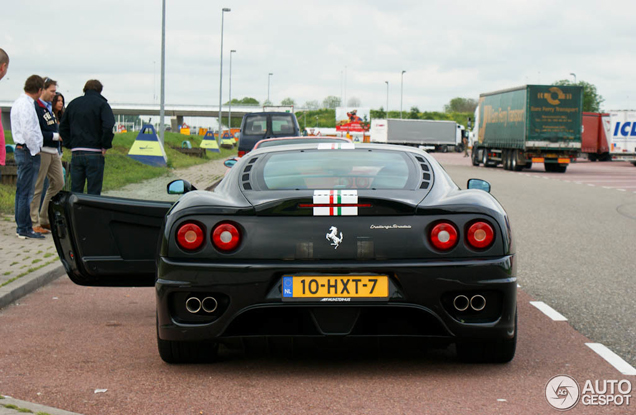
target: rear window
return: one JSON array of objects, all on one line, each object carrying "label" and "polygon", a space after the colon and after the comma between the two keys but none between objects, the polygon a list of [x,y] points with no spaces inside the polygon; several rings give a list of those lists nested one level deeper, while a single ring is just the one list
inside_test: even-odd
[{"label": "rear window", "polygon": [[262,135],[266,133],[267,129],[267,115],[256,115],[254,116],[250,116],[246,121],[245,129],[244,134],[253,135]]},{"label": "rear window", "polygon": [[280,114],[282,115],[272,115],[272,133],[278,135],[282,135],[287,134],[291,135],[294,134],[294,121],[291,115]]},{"label": "rear window", "polygon": [[263,168],[263,180],[266,187],[271,190],[296,189],[350,189],[363,188],[386,189],[404,189],[410,187],[409,178],[412,174],[413,164],[405,153],[393,151],[320,150],[312,151],[276,153],[268,157]]}]

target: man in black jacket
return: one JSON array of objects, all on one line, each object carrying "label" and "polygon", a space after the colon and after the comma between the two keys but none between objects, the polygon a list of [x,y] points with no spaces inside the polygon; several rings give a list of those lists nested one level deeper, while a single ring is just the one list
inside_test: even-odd
[{"label": "man in black jacket", "polygon": [[71,169],[71,191],[82,193],[86,184],[88,194],[100,195],[102,187],[104,168],[104,159],[107,149],[111,148],[114,135],[112,131],[115,123],[113,112],[107,101],[101,94],[103,87],[99,80],[88,80],[85,85],[84,90],[85,95],[77,98],[70,102],[62,118],[59,133],[62,138],[64,147],[70,148],[72,152]]}]

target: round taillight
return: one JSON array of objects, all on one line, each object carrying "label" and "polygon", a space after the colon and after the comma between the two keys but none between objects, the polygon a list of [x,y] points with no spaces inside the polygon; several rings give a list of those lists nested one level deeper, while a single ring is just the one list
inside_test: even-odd
[{"label": "round taillight", "polygon": [[186,223],[179,228],[177,232],[177,239],[178,245],[182,248],[186,250],[192,251],[197,249],[202,246],[205,240],[204,233],[200,226],[194,223]]},{"label": "round taillight", "polygon": [[494,239],[494,231],[492,227],[488,223],[484,222],[476,222],[470,226],[467,232],[467,240],[470,246],[474,248],[481,249],[486,248],[491,245]]},{"label": "round taillight", "polygon": [[434,226],[431,231],[430,236],[431,243],[438,249],[443,250],[448,250],[452,248],[456,245],[458,236],[458,232],[454,225],[448,222],[442,222]]},{"label": "round taillight", "polygon": [[213,244],[218,250],[223,251],[230,251],[237,247],[240,241],[240,234],[236,226],[228,223],[224,223],[215,227],[212,233],[212,240]]}]

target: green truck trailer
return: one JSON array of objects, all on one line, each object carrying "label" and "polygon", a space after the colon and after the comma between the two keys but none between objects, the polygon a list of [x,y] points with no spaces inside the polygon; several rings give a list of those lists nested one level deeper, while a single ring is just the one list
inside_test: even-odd
[{"label": "green truck trailer", "polygon": [[582,87],[575,86],[526,85],[521,87],[481,94],[475,116],[474,140],[472,152],[472,161],[475,166],[495,167],[501,163],[506,170],[520,171],[524,168],[531,168],[533,163],[543,163],[547,172],[565,172],[571,160],[576,158],[581,149],[582,103]]}]

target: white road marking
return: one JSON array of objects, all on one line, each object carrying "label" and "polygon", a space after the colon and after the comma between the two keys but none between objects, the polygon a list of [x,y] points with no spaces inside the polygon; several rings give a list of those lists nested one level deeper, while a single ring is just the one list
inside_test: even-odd
[{"label": "white road marking", "polygon": [[625,189],[616,189],[616,190],[625,192],[627,190]]},{"label": "white road marking", "polygon": [[593,350],[624,375],[636,376],[636,369],[608,348],[602,344],[598,343],[587,343],[585,344]]},{"label": "white road marking", "polygon": [[529,303],[537,308],[554,321],[567,321],[567,318],[561,314],[545,303],[540,301],[532,301]]},{"label": "white road marking", "polygon": [[591,187],[595,187],[595,185],[593,184],[588,184],[590,183],[586,184]]},{"label": "white road marking", "polygon": [[607,186],[603,186],[604,189],[614,189],[611,187]]}]

